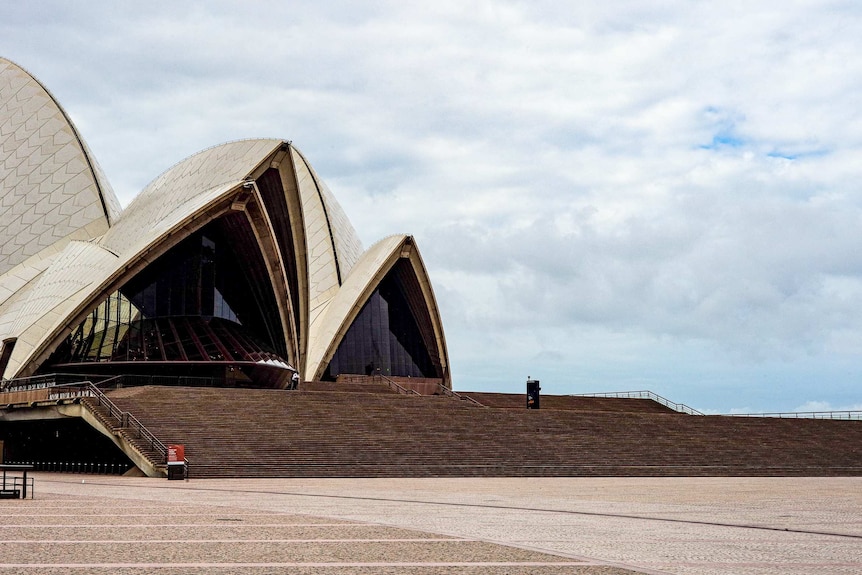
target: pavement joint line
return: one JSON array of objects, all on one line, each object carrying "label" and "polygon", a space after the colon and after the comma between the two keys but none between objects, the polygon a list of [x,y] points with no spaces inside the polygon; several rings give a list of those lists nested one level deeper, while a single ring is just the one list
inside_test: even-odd
[{"label": "pavement joint line", "polygon": [[773,568],[777,565],[784,565],[798,569],[799,568],[848,567],[862,567],[862,561],[858,562],[833,561],[813,562],[793,562],[741,561],[737,562],[719,561],[670,561],[648,561],[638,562],[639,565],[649,565],[667,567],[667,566],[682,567],[715,567],[738,568],[744,567],[759,568]]},{"label": "pavement joint line", "polygon": [[579,565],[588,565],[595,566],[612,567],[628,571],[640,572],[649,575],[668,575],[667,571],[657,571],[648,567],[640,565],[634,562],[630,563],[622,562],[614,560],[610,560],[542,547],[515,542],[482,538],[477,538],[475,541],[515,548],[528,551],[536,552],[548,555],[553,555],[577,561]]},{"label": "pavement joint line", "polygon": [[[100,524],[71,524],[29,523],[27,524],[6,524],[0,525],[0,530],[7,528],[78,528],[82,529],[95,528],[120,528],[181,527],[227,527],[226,523],[139,523],[132,525],[114,524],[110,523]],[[243,523],[231,526],[252,528],[263,527],[269,528],[292,527],[339,527],[366,528],[370,526],[378,526],[372,523],[348,524],[326,524],[304,523],[299,524],[291,523],[257,524]]]},{"label": "pavement joint line", "polygon": [[346,543],[421,543],[429,542],[434,543],[442,542],[451,543],[475,543],[480,541],[472,539],[437,538],[382,539],[378,538],[368,539],[336,539],[330,538],[322,539],[233,539],[175,539],[153,540],[114,540],[110,539],[90,540],[58,540],[42,539],[8,540],[3,541],[4,544],[54,544],[59,545],[74,544],[133,544],[137,545],[183,543],[241,544],[246,543]]},{"label": "pavement joint line", "polygon": [[592,566],[607,566],[607,563],[591,563],[568,561],[553,562],[525,561],[498,562],[486,561],[467,562],[463,561],[441,562],[424,562],[394,561],[392,562],[234,562],[188,562],[166,563],[143,562],[137,563],[132,562],[94,563],[0,563],[0,568],[54,568],[59,567],[72,568],[170,568],[220,567],[237,568],[270,567],[520,567],[573,566],[577,567]]},{"label": "pavement joint line", "polygon": [[[76,513],[54,514],[30,513],[0,514],[0,518],[7,517],[19,517],[23,515],[30,517],[97,517],[117,517],[117,512],[106,512],[104,513]],[[165,513],[148,513],[144,514],[128,513],[122,513],[122,517],[162,517],[166,513],[172,512],[166,508]],[[263,515],[248,514],[244,515],[231,513],[230,515],[234,517],[240,516],[245,517],[281,517],[287,515],[284,513],[271,513]],[[210,514],[192,514],[184,513],[183,515],[189,517],[204,517],[211,518],[215,516],[229,514],[208,513]],[[231,518],[216,517],[219,521],[229,521],[234,520]],[[235,521],[245,521],[240,518]]]},{"label": "pavement joint line", "polygon": [[[358,500],[459,507],[498,509],[516,511],[525,511],[585,516],[589,516],[699,525],[789,533],[826,536],[857,539],[862,539],[862,535],[810,530],[795,528],[784,528],[761,525],[739,524],[689,519],[684,519],[601,512],[577,511],[489,504],[466,503],[358,496],[323,494],[314,494],[265,490],[232,489],[200,487],[176,487],[168,485],[154,485],[147,488],[172,490],[178,492],[190,490],[194,491],[267,495],[279,495],[301,497]],[[115,486],[117,484],[109,484],[92,482],[93,485]],[[69,483],[53,480],[42,480],[46,482]]]}]

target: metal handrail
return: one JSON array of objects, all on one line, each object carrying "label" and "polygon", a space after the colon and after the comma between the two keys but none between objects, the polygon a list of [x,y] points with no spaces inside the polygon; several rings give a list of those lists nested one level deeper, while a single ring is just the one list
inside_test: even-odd
[{"label": "metal handrail", "polygon": [[684,404],[673,402],[649,390],[641,390],[639,391],[613,392],[578,394],[569,394],[569,396],[580,397],[597,397],[620,398],[649,399],[680,413],[703,416],[705,414]]},{"label": "metal handrail", "polygon": [[[423,395],[412,388],[406,388],[398,384],[398,383],[381,373],[375,374],[379,376],[383,379],[392,387],[400,393],[404,394]],[[442,383],[438,383],[438,388],[444,392],[442,394],[462,400],[466,400],[471,402],[480,407],[485,407],[484,405],[472,398],[467,396],[463,396],[452,390],[446,387]]]},{"label": "metal handrail", "polygon": [[79,383],[84,381],[88,381],[87,376],[68,374],[48,374],[42,375],[11,379],[4,380],[3,387],[0,391],[4,392],[23,391],[29,391],[39,389],[43,389],[60,385]]},{"label": "metal handrail", "polygon": [[132,374],[126,374],[118,376],[114,376],[105,381],[121,378],[120,386],[127,387],[132,387],[150,385],[171,385],[195,387],[223,387],[222,380],[210,377],[186,376],[143,375]]},{"label": "metal handrail", "polygon": [[6,392],[15,391],[25,391],[29,389],[39,389],[53,385],[55,380],[53,376],[31,376],[31,377],[11,379],[5,379],[2,383],[2,391]]},{"label": "metal handrail", "polygon": [[412,388],[406,388],[400,385],[393,380],[379,372],[375,375],[377,375],[387,382],[391,388],[395,389],[399,393],[408,395],[412,394],[417,395],[422,395]]},{"label": "metal handrail", "polygon": [[161,455],[167,461],[167,447],[134,416],[130,413],[122,410],[101,391],[97,386],[87,381],[87,385],[92,392],[100,405],[106,407],[109,415],[117,420],[120,424],[120,428],[132,429],[137,435],[139,439],[142,439],[148,443],[152,449]]},{"label": "metal handrail", "polygon": [[447,387],[441,383],[438,383],[438,388],[442,390],[444,395],[456,398],[460,400],[465,400],[471,402],[476,405],[480,407],[488,407],[473,398],[469,396],[462,395]]},{"label": "metal handrail", "polygon": [[731,414],[721,414],[722,416],[731,417],[755,417],[788,418],[820,419],[841,420],[862,420],[862,411],[854,410],[835,410],[831,411],[788,412],[747,413],[743,414],[729,413]]},{"label": "metal handrail", "polygon": [[103,380],[98,382],[94,382],[89,380],[92,384],[101,390],[109,382],[116,381],[113,385],[114,388],[122,387],[123,380],[125,376],[121,375],[116,375]]},{"label": "metal handrail", "polygon": [[177,385],[184,385],[198,387],[220,387],[220,381],[215,378],[186,376],[169,376],[135,375],[126,374],[120,375],[55,373],[36,376],[4,380],[1,392],[18,391],[25,391],[45,388],[88,381],[100,387],[104,387],[108,382],[116,382],[111,384],[115,387],[153,385],[164,385],[168,382]]}]

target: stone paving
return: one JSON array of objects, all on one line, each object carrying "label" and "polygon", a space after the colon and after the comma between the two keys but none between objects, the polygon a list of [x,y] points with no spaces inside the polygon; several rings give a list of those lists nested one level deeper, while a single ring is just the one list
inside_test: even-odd
[{"label": "stone paving", "polygon": [[650,573],[767,575],[862,573],[862,478],[716,478],[282,479],[165,481],[154,479],[36,473],[36,499],[25,501],[0,500],[0,573],[340,573],[599,574]]}]

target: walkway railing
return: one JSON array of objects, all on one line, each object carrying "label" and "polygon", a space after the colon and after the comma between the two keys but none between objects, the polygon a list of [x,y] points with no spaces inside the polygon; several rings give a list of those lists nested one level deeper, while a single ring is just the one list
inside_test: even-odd
[{"label": "walkway railing", "polygon": [[649,390],[642,390],[638,391],[613,392],[582,394],[570,394],[570,396],[581,397],[596,397],[619,398],[648,399],[651,400],[680,413],[703,416],[705,414],[684,404],[673,402]]},{"label": "walkway railing", "polygon": [[[63,374],[47,374],[45,375],[33,376],[29,377],[3,380],[0,386],[0,392],[29,391],[48,388],[60,385],[78,383],[84,381],[93,381],[90,377],[85,375]],[[102,376],[103,379],[108,376]]]},{"label": "walkway railing", "polygon": [[30,391],[86,381],[91,382],[103,389],[111,389],[125,387],[153,385],[160,386],[213,387],[224,387],[225,382],[218,378],[182,376],[138,375],[131,374],[119,375],[91,374],[73,374],[57,373],[29,377],[4,380],[0,388],[0,392],[23,391]]},{"label": "walkway railing", "polygon": [[820,411],[798,412],[773,412],[769,413],[721,414],[727,417],[755,417],[788,418],[820,419],[843,420],[862,420],[862,411],[846,410],[842,411]]}]

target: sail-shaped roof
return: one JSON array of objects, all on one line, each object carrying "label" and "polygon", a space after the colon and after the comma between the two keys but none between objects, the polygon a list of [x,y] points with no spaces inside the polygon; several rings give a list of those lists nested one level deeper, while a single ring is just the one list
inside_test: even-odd
[{"label": "sail-shaped roof", "polygon": [[47,90],[27,72],[10,61],[0,58],[0,275],[31,258],[46,251],[56,252],[58,243],[94,238],[106,232],[119,213],[119,203],[99,168],[68,116]]},{"label": "sail-shaped roof", "polygon": [[[410,236],[394,236],[379,242],[366,252],[341,206],[301,153],[290,142],[278,139],[241,140],[209,148],[180,162],[155,179],[123,211],[79,134],[55,100],[32,76],[11,62],[0,59],[0,296],[0,377],[20,377],[49,371],[63,353],[66,368],[82,344],[69,338],[95,337],[94,320],[102,310],[136,307],[121,314],[125,321],[147,321],[150,352],[131,353],[125,342],[125,359],[158,355],[164,363],[171,354],[151,347],[172,345],[198,353],[196,361],[230,364],[241,350],[259,350],[261,366],[291,366],[305,378],[320,378],[362,306],[399,260],[410,264],[401,268],[404,308],[422,324],[412,330],[426,342],[437,373],[449,385],[445,339],[427,273]],[[162,262],[180,249],[191,269],[180,278],[159,278],[148,295],[114,295],[141,277],[153,278],[152,269],[183,270]],[[263,346],[242,338],[255,335],[224,326],[239,319],[249,302],[227,300],[239,293],[265,302],[246,329],[266,329],[269,343]],[[195,298],[201,319],[192,321],[141,316],[144,310],[179,309],[164,298]],[[117,328],[118,315],[111,323],[115,338],[129,337],[145,328],[143,323]],[[245,278],[231,278],[224,261],[243,267]],[[209,327],[210,315],[218,315],[222,322]],[[98,355],[100,361],[113,361],[110,352]],[[110,345],[105,331],[101,331],[101,345]],[[250,288],[233,289],[237,280]],[[191,329],[185,337],[176,330]],[[196,247],[187,241],[198,237]]]},{"label": "sail-shaped roof", "polygon": [[70,242],[93,239],[105,233],[120,214],[120,205],[97,163],[64,110],[48,91],[29,73],[11,61],[0,57],[0,340],[12,336],[17,317],[38,282],[39,278]]}]

